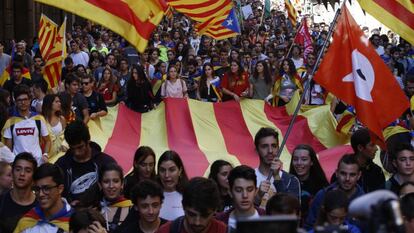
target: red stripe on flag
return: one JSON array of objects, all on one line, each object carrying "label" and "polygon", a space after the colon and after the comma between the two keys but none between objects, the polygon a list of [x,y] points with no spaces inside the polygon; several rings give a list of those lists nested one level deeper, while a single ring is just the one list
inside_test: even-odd
[{"label": "red stripe on flag", "polygon": [[53,76],[51,72],[51,66],[46,66],[45,69],[45,73],[48,80],[47,80],[49,83],[50,87],[54,88],[53,87]]},{"label": "red stripe on flag", "polygon": [[185,166],[188,177],[203,176],[209,165],[209,163],[204,154],[199,148],[192,121],[189,107],[186,99],[174,98],[164,99],[165,107],[165,116],[167,128],[167,135],[169,148],[177,152],[180,156]]},{"label": "red stripe on flag", "polygon": [[[294,148],[299,144],[307,144],[313,147],[313,149],[317,152],[327,149],[312,133],[309,128],[307,121],[307,119],[301,116],[297,116],[293,127],[289,137],[286,144],[288,150],[292,153]],[[283,135],[285,135],[290,121],[292,117],[288,115],[285,108],[283,107],[278,108],[265,104],[264,112],[269,120],[274,124],[281,130]]]},{"label": "red stripe on flag", "polygon": [[[42,55],[44,56],[43,59],[47,59],[47,56],[51,48],[51,43],[48,44],[49,38],[52,36],[53,39],[52,31],[49,31],[46,36],[47,37],[43,40],[42,47],[39,49],[41,50],[43,54]],[[46,49],[45,51],[47,45],[48,47],[47,51]]]},{"label": "red stripe on flag", "polygon": [[133,164],[134,153],[138,147],[140,141],[141,121],[141,114],[133,111],[129,109],[123,104],[119,104],[118,114],[112,135],[109,139],[104,150],[104,152],[112,156],[123,169],[125,172],[130,170]]},{"label": "red stripe on flag", "polygon": [[[171,1],[168,2],[176,9],[180,9],[178,10],[185,9],[192,9],[190,10],[198,9],[200,8],[209,6],[215,3],[220,1],[221,0],[206,1],[202,3],[194,4],[184,4],[180,3],[180,5],[175,5],[174,2],[182,2],[182,0],[174,1],[169,0]],[[226,0],[220,4],[218,8],[221,8],[226,5],[231,4],[231,2],[230,0]]]},{"label": "red stripe on flag", "polygon": [[120,0],[85,0],[88,2],[103,10],[124,20],[133,25],[136,31],[144,38],[149,39],[151,34],[156,26],[148,21],[141,21],[130,8],[128,4]]},{"label": "red stripe on flag", "polygon": [[414,20],[411,20],[414,18],[414,14],[412,13],[406,8],[397,1],[383,0],[374,0],[375,4],[376,3],[387,11],[391,14],[396,18],[411,28],[414,29]]},{"label": "red stripe on flag", "polygon": [[60,64],[56,62],[56,63],[53,64],[53,67],[55,71],[55,74],[53,78],[53,87],[57,86],[59,82],[61,73],[61,66]]},{"label": "red stripe on flag", "polygon": [[218,104],[214,104],[215,117],[222,133],[228,153],[236,155],[241,164],[248,165],[252,167],[257,167],[259,161],[259,157],[256,152],[254,146],[253,139],[244,120],[240,105],[238,102],[232,101],[229,101]]}]

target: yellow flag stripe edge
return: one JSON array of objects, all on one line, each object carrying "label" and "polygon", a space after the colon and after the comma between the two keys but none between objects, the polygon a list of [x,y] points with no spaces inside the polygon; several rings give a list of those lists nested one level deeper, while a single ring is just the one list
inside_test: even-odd
[{"label": "yellow flag stripe edge", "polygon": [[[229,162],[234,166],[240,165],[240,162],[236,156],[232,155],[228,152],[226,147],[224,138],[222,134],[216,118],[215,117],[213,103],[207,103],[201,102],[194,100],[188,100],[188,105],[190,110],[191,118],[195,133],[198,145],[200,149],[205,155],[210,165],[216,160],[223,159]],[[210,169],[208,168],[205,173],[205,176],[207,176]]]}]

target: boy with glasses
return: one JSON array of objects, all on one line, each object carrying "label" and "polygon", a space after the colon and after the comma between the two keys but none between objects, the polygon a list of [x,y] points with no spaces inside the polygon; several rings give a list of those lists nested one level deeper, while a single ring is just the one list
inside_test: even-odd
[{"label": "boy with glasses", "polygon": [[71,207],[67,201],[61,197],[64,189],[64,176],[60,168],[56,165],[48,163],[44,163],[35,172],[33,177],[34,183],[32,189],[36,196],[38,203],[35,207],[28,212],[20,219],[14,232],[18,233],[45,232],[43,233],[69,232],[69,220],[72,213]]},{"label": "boy with glasses", "polygon": [[[39,165],[48,161],[48,153],[50,149],[51,142],[44,117],[36,112],[31,111],[30,104],[31,100],[29,87],[25,85],[19,85],[14,90],[14,98],[16,102],[16,106],[10,117],[6,122],[3,129],[3,135],[5,143],[15,155],[23,152],[30,151],[36,159]],[[43,147],[39,146],[42,141]]]}]

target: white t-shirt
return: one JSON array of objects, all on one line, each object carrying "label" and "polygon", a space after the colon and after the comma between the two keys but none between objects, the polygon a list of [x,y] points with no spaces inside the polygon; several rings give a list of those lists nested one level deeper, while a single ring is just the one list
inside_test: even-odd
[{"label": "white t-shirt", "polygon": [[291,58],[294,64],[296,69],[300,68],[300,67],[304,66],[304,62],[303,58],[295,59],[293,57]]},{"label": "white t-shirt", "polygon": [[89,58],[89,56],[86,52],[82,51],[78,52],[80,53],[74,53],[70,54],[71,59],[72,58],[74,65],[75,66],[79,64],[81,64],[86,67],[88,66]]},{"label": "white t-shirt", "polygon": [[[228,223],[228,227],[231,229],[236,229],[237,218],[236,217],[233,213],[234,212],[232,212],[229,217]],[[260,217],[260,216],[256,209],[255,212],[252,216],[246,217],[248,219],[256,219]]]},{"label": "white t-shirt", "polygon": [[167,80],[162,84],[161,91],[161,96],[166,97],[180,98],[184,98],[184,92],[188,91],[186,85],[184,81],[180,79],[177,79],[174,83],[169,80]]},{"label": "white t-shirt", "polygon": [[179,217],[184,215],[184,212],[182,204],[182,194],[176,191],[172,192],[164,192],[164,199],[160,212],[160,217],[170,221],[174,220]]},{"label": "white t-shirt", "polygon": [[[4,138],[13,139],[13,153],[16,155],[22,152],[31,152],[36,159],[39,165],[43,163],[42,159],[42,151],[40,146],[39,137],[39,133],[38,128],[36,124],[36,120],[32,118],[25,118],[14,125],[13,132],[13,138],[12,136],[11,127],[6,128],[4,132]],[[39,116],[41,118],[40,122],[41,136],[47,136],[49,135],[45,121],[43,117]],[[8,120],[12,121],[12,118],[22,118],[20,117],[13,117]]]}]

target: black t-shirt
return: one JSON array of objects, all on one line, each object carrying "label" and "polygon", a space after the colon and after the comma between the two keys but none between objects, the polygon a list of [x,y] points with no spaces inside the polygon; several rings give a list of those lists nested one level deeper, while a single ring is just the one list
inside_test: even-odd
[{"label": "black t-shirt", "polygon": [[83,120],[84,118],[82,111],[83,109],[87,109],[88,107],[88,103],[85,97],[80,93],[76,93],[72,98],[72,107],[76,115],[76,119],[79,120]]},{"label": "black t-shirt", "polygon": [[86,95],[85,97],[88,103],[89,109],[89,114],[95,113],[103,110],[107,112],[108,111],[103,97],[102,94],[93,91],[91,95],[92,96],[87,97]]},{"label": "black t-shirt", "polygon": [[35,206],[37,202],[35,200],[31,205],[23,206],[22,206],[18,204],[11,198],[10,191],[8,191],[0,196],[0,232],[3,233],[12,233],[21,217]]},{"label": "black t-shirt", "polygon": [[32,86],[32,81],[28,79],[23,77],[20,83],[18,84],[15,83],[13,78],[9,80],[8,80],[4,83],[3,88],[9,91],[11,96],[13,96],[13,91],[16,86],[20,84],[24,84],[30,87]]},{"label": "black t-shirt", "polygon": [[99,146],[96,143],[92,142],[90,144],[92,151],[92,157],[89,161],[82,163],[76,162],[73,158],[71,151],[72,150],[68,150],[65,155],[58,159],[56,163],[63,171],[65,175],[65,189],[63,195],[65,197],[68,199],[69,203],[75,200],[79,200],[85,192],[97,182],[98,178],[98,172],[100,167],[104,164],[113,163],[117,162],[110,156],[102,152]]}]

